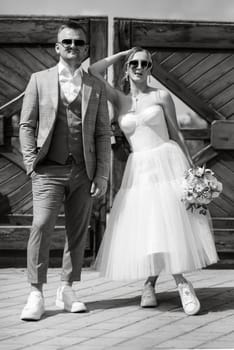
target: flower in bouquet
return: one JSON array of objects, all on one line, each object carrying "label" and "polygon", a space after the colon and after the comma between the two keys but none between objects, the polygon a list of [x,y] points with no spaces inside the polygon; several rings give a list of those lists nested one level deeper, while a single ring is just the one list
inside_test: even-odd
[{"label": "flower in bouquet", "polygon": [[192,211],[195,209],[199,209],[199,213],[206,215],[207,211],[207,206],[213,199],[218,197],[222,191],[222,183],[218,181],[214,174],[213,170],[207,169],[203,166],[204,167],[195,167],[188,169],[185,173],[185,175],[182,183],[183,191],[182,201],[187,205],[187,209],[189,209]]}]

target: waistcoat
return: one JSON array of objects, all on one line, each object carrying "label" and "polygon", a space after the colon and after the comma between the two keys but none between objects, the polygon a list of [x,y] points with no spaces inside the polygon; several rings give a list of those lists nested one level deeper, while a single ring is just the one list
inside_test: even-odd
[{"label": "waistcoat", "polygon": [[82,128],[81,105],[81,93],[79,93],[75,100],[70,103],[68,103],[60,88],[60,96],[59,103],[55,125],[49,150],[46,159],[53,161],[60,164],[66,164],[68,157],[72,155],[74,159],[77,164],[84,164],[83,146],[82,139]]}]

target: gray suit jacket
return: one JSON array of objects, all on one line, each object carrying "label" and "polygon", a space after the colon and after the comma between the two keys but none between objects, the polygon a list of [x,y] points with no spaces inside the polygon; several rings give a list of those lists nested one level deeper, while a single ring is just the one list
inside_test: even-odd
[{"label": "gray suit jacket", "polygon": [[[46,157],[50,144],[55,124],[58,109],[59,95],[58,69],[56,65],[55,67],[35,73],[33,73],[26,89],[21,113],[20,128],[20,134],[19,132],[22,153],[27,173],[28,175],[35,169],[36,165]],[[84,156],[87,174],[91,181],[96,175],[107,179],[109,175],[110,163],[110,134],[111,136],[108,111],[104,84],[84,72],[82,83],[82,119]]]}]

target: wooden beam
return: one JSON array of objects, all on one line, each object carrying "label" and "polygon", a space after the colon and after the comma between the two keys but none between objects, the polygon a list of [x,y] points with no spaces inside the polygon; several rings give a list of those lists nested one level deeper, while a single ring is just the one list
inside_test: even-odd
[{"label": "wooden beam", "polygon": [[12,163],[16,165],[21,169],[25,171],[25,168],[23,162],[22,156],[19,156],[19,154],[16,154],[12,152],[1,152],[1,156],[12,162]]},{"label": "wooden beam", "polygon": [[[232,22],[197,21],[155,20],[140,19],[138,20],[129,19],[127,20],[132,22],[132,46],[153,47],[160,47],[187,48],[199,49],[203,48],[208,49],[221,49],[234,50],[234,43],[233,39],[234,35],[234,23]],[[127,19],[125,19],[119,19],[120,24]]]},{"label": "wooden beam", "polygon": [[192,157],[194,162],[198,165],[202,165],[206,163],[210,160],[217,156],[218,154],[219,153],[215,151],[211,145],[212,144],[209,144],[199,151]]},{"label": "wooden beam", "polygon": [[208,128],[204,129],[180,129],[183,135],[186,140],[209,140],[210,138],[210,129]]},{"label": "wooden beam", "polygon": [[98,19],[94,18],[90,19],[89,27],[90,49],[90,64],[91,64],[107,56],[108,52],[108,23],[107,18]]},{"label": "wooden beam", "polygon": [[220,120],[226,119],[223,116],[209,106],[204,102],[189,89],[184,86],[182,82],[181,82],[169,72],[164,69],[155,59],[152,71],[152,75],[171,91],[179,98],[183,101],[202,117],[210,123],[215,119]]},{"label": "wooden beam", "polygon": [[0,44],[31,44],[29,45],[38,44],[54,44],[56,40],[57,33],[59,26],[69,21],[73,21],[79,24],[85,29],[88,34],[89,31],[89,20],[93,19],[101,21],[105,19],[107,22],[107,17],[103,16],[97,17],[68,16],[64,17],[60,16],[0,16]]},{"label": "wooden beam", "polygon": [[0,115],[0,145],[4,145],[4,119],[3,115]]},{"label": "wooden beam", "polygon": [[[114,20],[114,45],[113,49],[114,53],[116,53],[120,51],[129,49],[131,46],[131,22],[127,20],[124,20],[120,22]],[[125,58],[118,60],[114,66],[114,86],[120,86],[120,81],[123,77],[123,67]]]}]

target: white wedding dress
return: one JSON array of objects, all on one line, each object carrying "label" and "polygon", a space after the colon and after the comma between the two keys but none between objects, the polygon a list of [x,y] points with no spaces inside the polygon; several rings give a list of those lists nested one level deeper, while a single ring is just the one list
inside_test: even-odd
[{"label": "white wedding dress", "polygon": [[181,201],[182,193],[181,183],[185,171],[188,167],[187,159],[177,143],[169,139],[163,108],[159,105],[154,105],[147,108],[140,114],[130,112],[119,117],[119,123],[130,144],[132,149],[127,162],[120,190],[116,196],[109,217],[106,230],[94,266],[102,276],[115,280],[141,279],[151,275],[157,275],[161,273],[173,274],[186,272],[201,268],[213,263],[217,262],[218,258],[215,247],[210,221],[208,217],[198,213],[192,213],[185,208],[185,204]]}]

